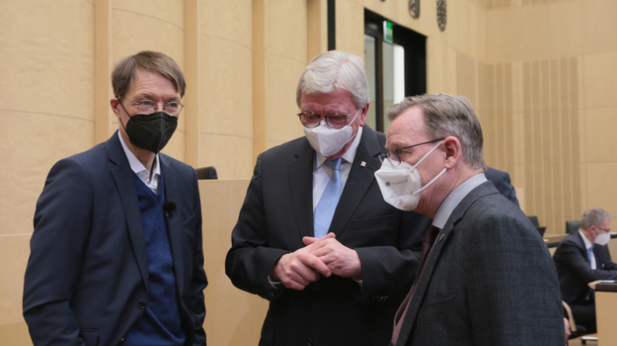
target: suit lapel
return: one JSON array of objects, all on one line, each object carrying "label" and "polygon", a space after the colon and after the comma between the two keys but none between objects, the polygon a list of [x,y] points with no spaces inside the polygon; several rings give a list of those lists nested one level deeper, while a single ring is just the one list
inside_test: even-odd
[{"label": "suit lapel", "polygon": [[374,174],[381,166],[380,154],[382,154],[382,149],[379,144],[375,132],[367,126],[364,126],[362,136],[352,166],[351,170],[336,209],[329,232],[334,232],[338,237],[341,235],[357,207],[362,201],[364,196],[375,180]]},{"label": "suit lapel", "polygon": [[421,305],[439,258],[445,245],[450,237],[453,233],[454,226],[459,222],[474,202],[480,198],[486,195],[499,192],[489,182],[485,182],[474,189],[455,207],[446,224],[436,239],[426,263],[423,269],[406,313],[397,344],[398,345],[405,345],[411,334]]},{"label": "suit lapel", "polygon": [[[350,173],[338,204],[329,230],[340,236],[363,197],[374,182],[374,172],[381,167],[381,161],[379,157],[383,152],[376,135],[374,131],[367,126],[364,126],[362,135]],[[289,163],[288,174],[293,207],[300,236],[314,236],[313,213],[313,173],[315,161],[315,152],[310,146],[309,142],[305,139],[296,152],[296,160]]]},{"label": "suit lapel", "polygon": [[[173,261],[174,271],[178,292],[183,292],[183,271],[182,254],[181,219],[178,217],[166,217],[168,230],[168,234]],[[177,202],[181,200],[178,195],[180,192],[180,188],[177,178],[179,175],[169,163],[167,157],[162,154],[159,154],[160,163],[162,175],[163,175],[165,196],[166,201],[173,201]],[[175,214],[178,214],[177,209]]]},{"label": "suit lapel", "polygon": [[[591,262],[589,256],[589,254],[584,241],[581,236],[580,232],[577,231],[576,234],[578,236],[574,237],[574,240],[579,248],[581,249],[581,250],[589,265]],[[595,246],[593,246],[594,250],[594,255],[595,253]]]},{"label": "suit lapel", "polygon": [[410,336],[417,317],[418,312],[427,288],[430,281],[439,257],[445,244],[452,233],[454,223],[448,222],[436,239],[426,263],[424,267],[406,312],[396,345],[405,345]]},{"label": "suit lapel", "polygon": [[300,237],[307,236],[314,237],[313,212],[313,173],[315,156],[315,152],[310,146],[308,140],[304,139],[301,143],[296,152],[296,159],[290,162],[288,166],[288,176],[289,186],[294,213]]},{"label": "suit lapel", "polygon": [[134,178],[134,174],[131,169],[125,154],[118,138],[119,134],[117,131],[106,143],[109,160],[114,164],[110,171],[116,186],[117,191],[120,197],[124,211],[128,230],[136,258],[144,282],[147,288],[149,281],[148,279],[149,275],[146,250],[141,218]]}]

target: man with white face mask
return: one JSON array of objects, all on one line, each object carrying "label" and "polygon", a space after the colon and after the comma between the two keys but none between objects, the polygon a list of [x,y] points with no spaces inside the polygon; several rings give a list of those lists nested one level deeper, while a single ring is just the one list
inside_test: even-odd
[{"label": "man with white face mask", "polygon": [[484,175],[483,138],[480,124],[468,100],[464,97],[440,94],[410,97],[388,109],[388,115],[392,121],[387,133],[388,158],[376,174],[379,185],[386,201],[399,209],[416,211],[433,219],[433,228],[425,233],[419,276],[395,316],[392,344],[397,346],[412,345],[456,346],[477,345],[564,345],[565,337],[557,275],[547,248],[535,228],[519,208],[505,198]]},{"label": "man with white face mask", "polygon": [[606,253],[603,248],[610,239],[609,231],[612,218],[607,212],[599,208],[590,208],[583,214],[578,232],[571,234],[560,243],[553,257],[559,275],[562,299],[570,305],[576,323],[585,327],[588,332],[595,332],[596,328],[595,307],[595,302],[593,290],[587,284],[597,280],[617,280],[617,264],[611,261],[610,254]]},{"label": "man with white face mask", "polygon": [[360,57],[339,51],[329,51],[314,58],[301,76],[297,89],[298,118],[306,136],[268,150],[260,155],[237,223],[232,234],[232,246],[226,258],[226,272],[236,287],[269,299],[270,307],[263,326],[260,345],[333,345],[385,345],[391,339],[393,315],[412,284],[417,269],[422,232],[430,225],[430,219],[412,212],[403,212],[385,203],[373,176],[385,154],[385,136],[364,125],[369,104],[368,85]]}]

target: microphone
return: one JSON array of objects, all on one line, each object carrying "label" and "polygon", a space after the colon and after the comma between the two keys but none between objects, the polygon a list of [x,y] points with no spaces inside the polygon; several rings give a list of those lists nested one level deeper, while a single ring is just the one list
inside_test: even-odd
[{"label": "microphone", "polygon": [[174,215],[174,213],[177,207],[177,203],[175,201],[171,200],[170,200],[166,202],[164,206],[164,211],[166,218],[171,219]]}]

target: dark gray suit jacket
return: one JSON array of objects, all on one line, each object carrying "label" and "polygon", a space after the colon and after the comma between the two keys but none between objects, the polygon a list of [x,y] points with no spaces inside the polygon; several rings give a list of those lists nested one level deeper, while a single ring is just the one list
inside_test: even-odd
[{"label": "dark gray suit jacket", "polygon": [[546,245],[533,226],[519,208],[503,197],[490,182],[485,182],[470,192],[454,210],[437,239],[421,275],[404,320],[397,345],[427,345],[442,346],[489,345],[493,346],[506,345],[518,346],[523,345],[563,345],[565,341],[561,303],[556,272]]},{"label": "dark gray suit jacket", "polygon": [[385,202],[373,174],[381,167],[380,157],[384,150],[385,136],[365,126],[355,159],[334,216],[330,229],[341,243],[356,250],[362,263],[362,286],[351,279],[335,276],[323,278],[300,291],[281,288],[277,291],[273,290],[267,278],[272,267],[281,256],[303,247],[302,236],[313,236],[313,207],[312,192],[315,152],[304,137],[270,149],[259,156],[238,221],[232,233],[232,246],[226,258],[226,272],[236,287],[261,296],[270,300],[270,307],[263,326],[260,345],[387,345],[391,336],[394,313],[410,287],[417,270],[422,233],[430,224],[430,219],[411,212],[403,213]]}]

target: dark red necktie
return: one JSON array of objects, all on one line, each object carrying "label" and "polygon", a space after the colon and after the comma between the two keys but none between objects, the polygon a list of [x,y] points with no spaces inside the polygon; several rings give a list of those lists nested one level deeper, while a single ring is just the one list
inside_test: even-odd
[{"label": "dark red necktie", "polygon": [[395,345],[397,340],[408,308],[419,278],[429,256],[431,248],[434,243],[437,236],[441,230],[435,226],[431,226],[425,233],[422,245],[421,256],[418,271],[413,284],[408,294],[395,314],[393,335],[392,336],[392,344]]}]

